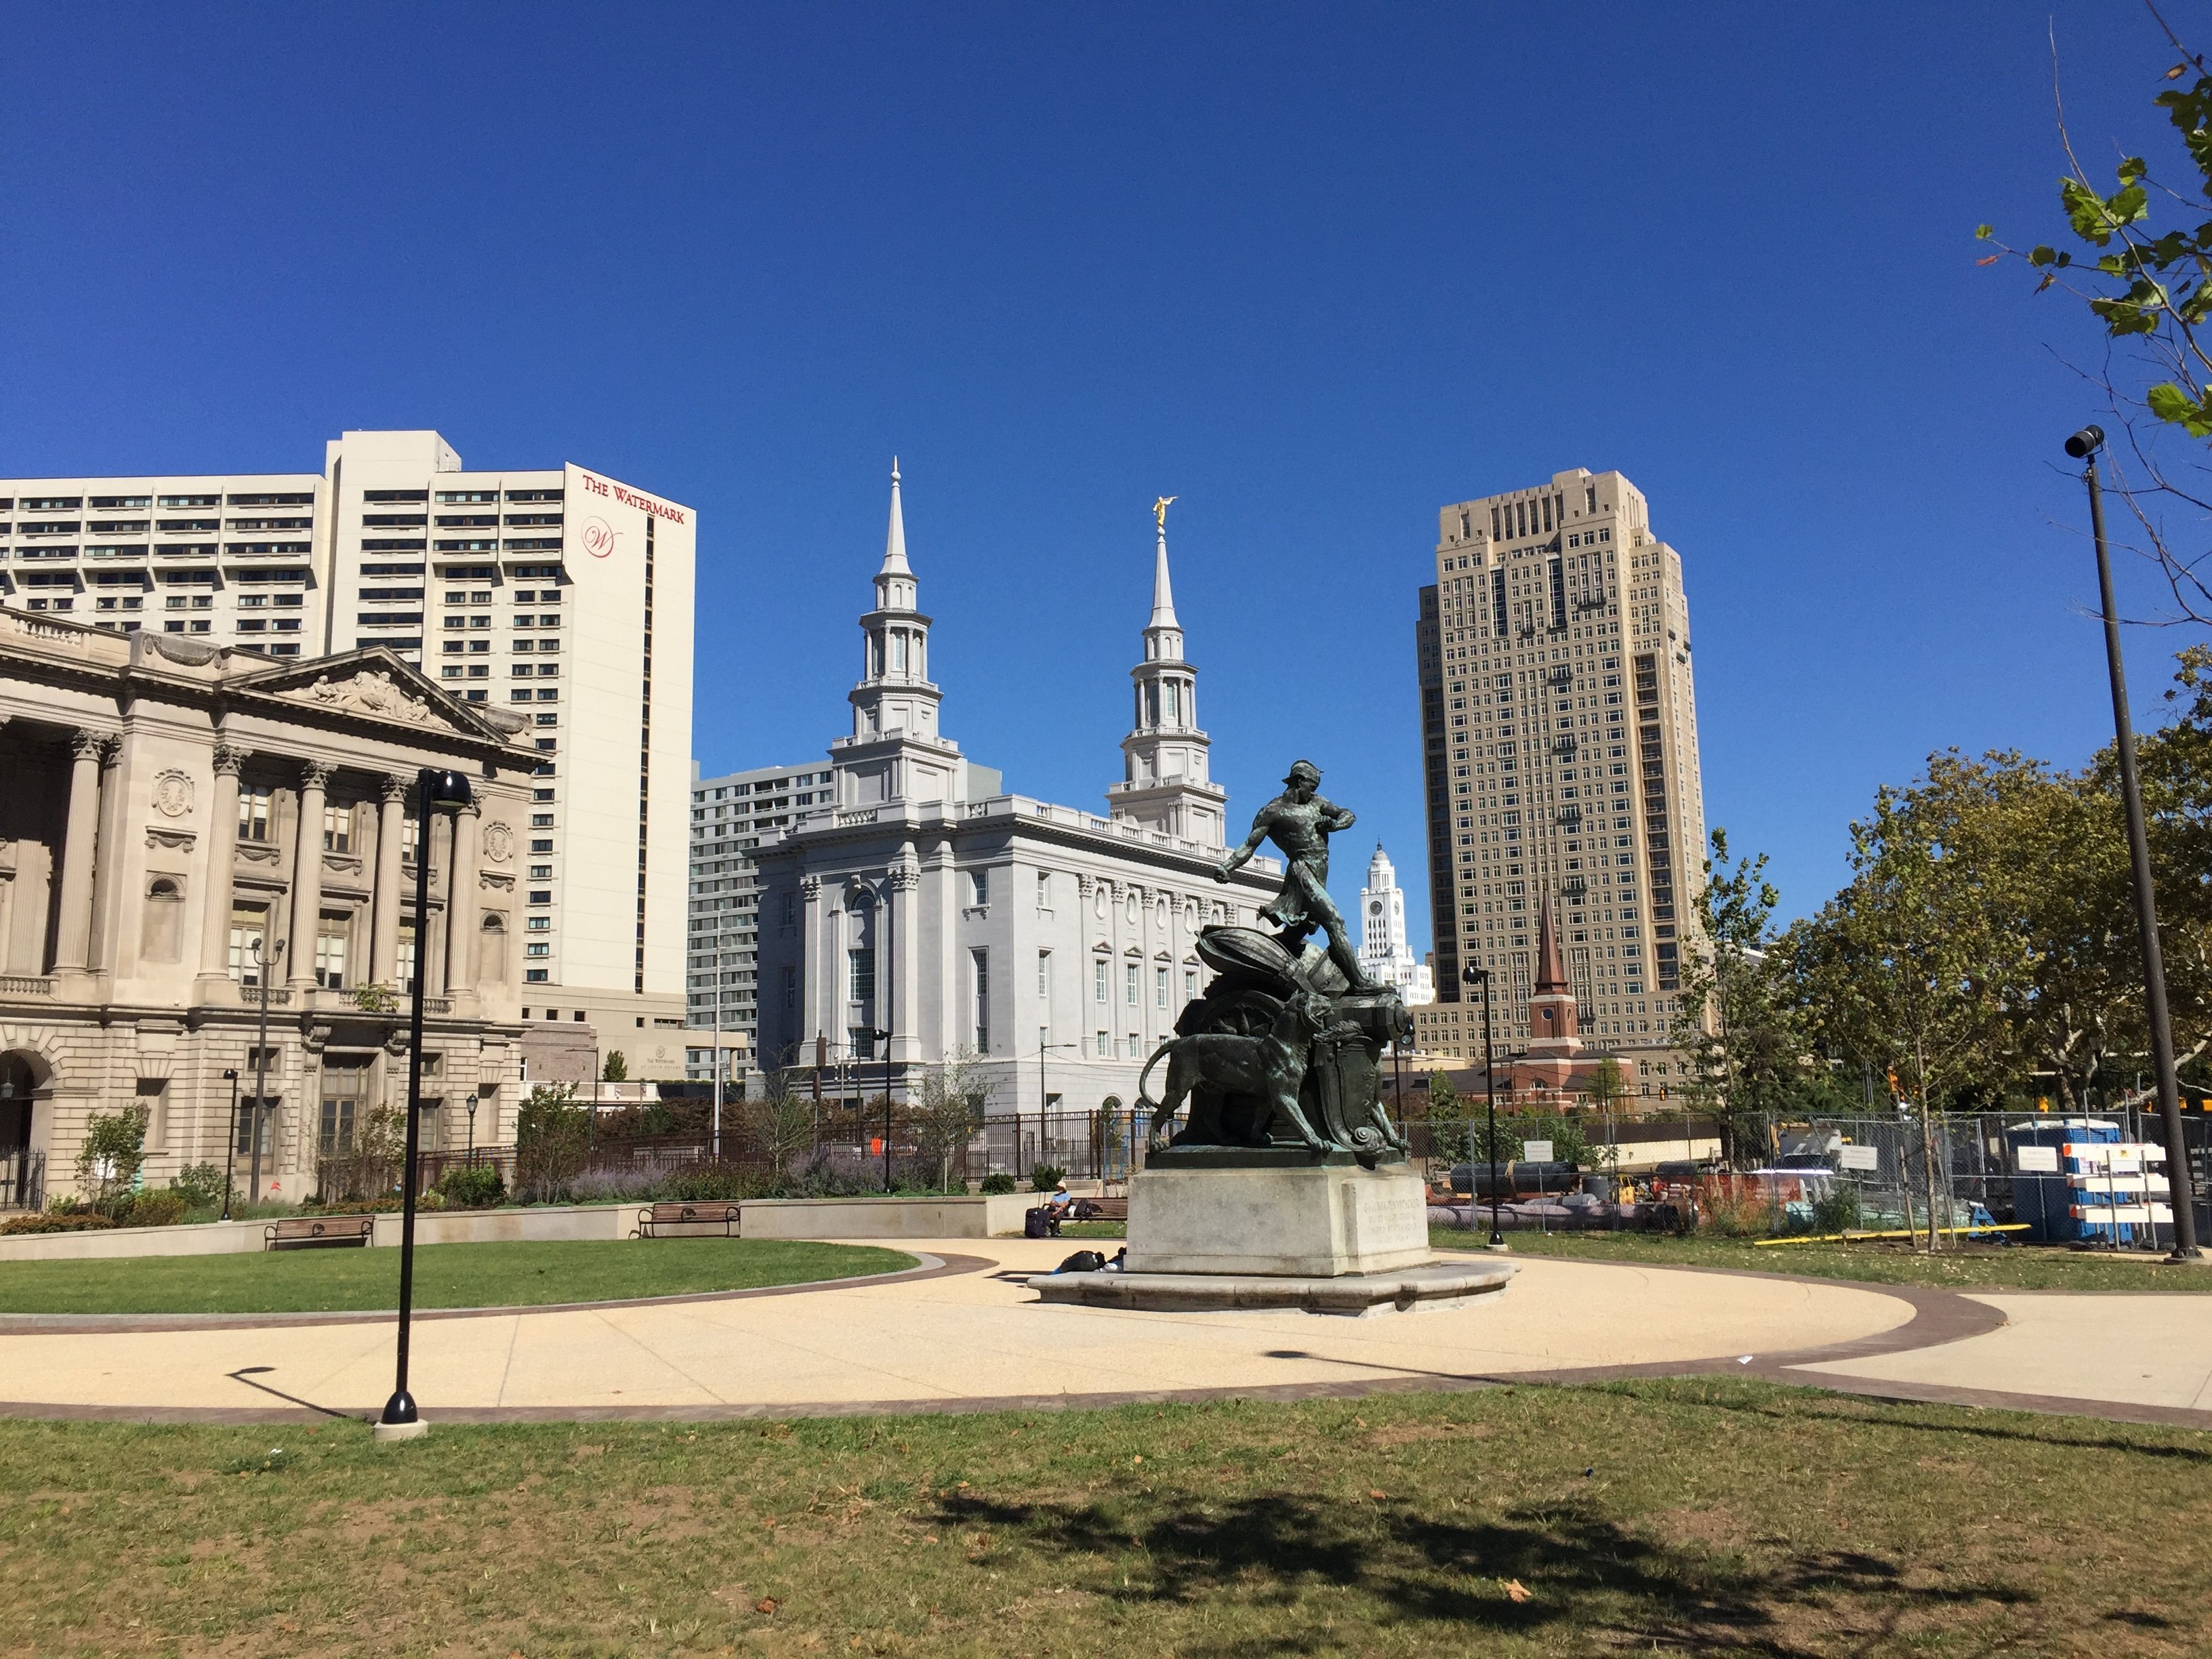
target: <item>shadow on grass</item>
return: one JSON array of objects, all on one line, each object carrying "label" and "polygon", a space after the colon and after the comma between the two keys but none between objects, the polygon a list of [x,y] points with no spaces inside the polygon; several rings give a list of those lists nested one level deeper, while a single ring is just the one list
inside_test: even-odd
[{"label": "shadow on grass", "polygon": [[[1023,1548],[1119,1564],[1092,1587],[1102,1596],[1130,1603],[1206,1604],[1217,1617],[1238,1601],[1284,1629],[1258,1631],[1180,1650],[1222,1655],[1290,1654],[1341,1649],[1346,1626],[1424,1624],[1536,1638],[1549,1632],[1603,1630],[1611,1641],[1770,1656],[1781,1659],[1826,1650],[1796,1642],[1791,1629],[1832,1623],[1831,1604],[1870,1596],[1881,1605],[1854,1610],[1857,1619],[1892,1628],[1905,1615],[1948,1607],[2020,1604],[2033,1598],[2004,1586],[1907,1587],[1896,1564],[1863,1552],[1826,1550],[1762,1567],[1654,1542],[1581,1501],[1522,1506],[1489,1520],[1444,1520],[1387,1500],[1331,1504],[1281,1492],[1212,1504],[1178,1495],[1162,1503],[1010,1504],[964,1494],[939,1503],[942,1525],[986,1532],[991,1551]],[[1338,1609],[1334,1632],[1310,1628],[1299,1603],[1310,1595],[1312,1610]]]}]

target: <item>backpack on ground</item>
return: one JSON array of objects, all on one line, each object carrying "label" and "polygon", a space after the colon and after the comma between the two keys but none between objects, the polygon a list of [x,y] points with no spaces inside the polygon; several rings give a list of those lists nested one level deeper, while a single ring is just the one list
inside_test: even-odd
[{"label": "backpack on ground", "polygon": [[1084,1249],[1073,1253],[1062,1261],[1055,1272],[1063,1273],[1092,1273],[1103,1270],[1106,1264],[1103,1255],[1096,1250]]}]

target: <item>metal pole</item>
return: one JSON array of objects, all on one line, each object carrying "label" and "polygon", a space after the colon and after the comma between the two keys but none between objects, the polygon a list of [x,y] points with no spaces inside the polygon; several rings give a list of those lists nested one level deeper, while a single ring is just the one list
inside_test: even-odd
[{"label": "metal pole", "polygon": [[222,1212],[220,1218],[227,1223],[232,1219],[233,1186],[239,1097],[239,1072],[234,1068],[228,1068],[222,1074],[231,1084],[231,1097],[226,1160],[226,1182]]},{"label": "metal pole", "polygon": [[721,1122],[724,1086],[722,1037],[723,1003],[723,940],[720,912],[716,915],[715,946],[714,957],[715,977],[714,1059],[714,1076],[713,1096],[713,1152],[714,1159],[719,1163],[721,1154]]},{"label": "metal pole", "polygon": [[2170,1201],[2173,1213],[2173,1245],[2169,1259],[2179,1261],[2202,1259],[2195,1236],[2193,1183],[2181,1115],[2147,833],[2124,675],[2119,623],[2113,595],[2098,469],[2094,458],[2105,435],[2093,425],[2067,441],[2068,453],[2085,461],[2116,733],[2116,746],[2126,816],[2155,1077],[2167,1156]]},{"label": "metal pole", "polygon": [[[1488,1243],[1490,1248],[1503,1248],[1504,1243],[1500,1228],[1495,1113],[1496,1092],[1495,1059],[1491,984],[1492,971],[1471,963],[1462,976],[1470,982],[1480,985],[1483,993],[1486,1070],[1486,1130],[1492,1204],[1492,1230]],[[1470,1222],[1474,1203],[1470,1194]]]},{"label": "metal pole", "polygon": [[896,957],[895,870],[885,882],[885,904],[887,957],[884,967],[886,1027],[884,1036],[885,1112],[884,1145],[884,1189],[887,1194],[893,1190],[891,1167],[892,1089],[892,1048],[896,1030],[896,1006],[890,994]]},{"label": "metal pole", "polygon": [[434,802],[466,805],[471,797],[466,779],[458,773],[423,770],[417,777],[417,871],[414,916],[417,955],[411,998],[396,1357],[395,1386],[375,1428],[380,1438],[410,1438],[426,1431],[408,1388],[410,1346],[415,1221],[417,1199],[422,1068],[426,1008],[427,974],[421,951],[428,935],[429,854]]}]

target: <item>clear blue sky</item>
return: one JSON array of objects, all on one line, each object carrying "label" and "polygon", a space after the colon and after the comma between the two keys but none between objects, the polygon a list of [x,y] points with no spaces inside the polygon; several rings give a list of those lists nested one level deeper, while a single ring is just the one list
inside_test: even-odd
[{"label": "clear blue sky", "polygon": [[[1346,897],[1376,834],[1396,855],[1426,937],[1413,621],[1442,503],[1585,467],[1627,472],[1685,559],[1711,821],[1772,858],[1790,910],[1814,908],[1843,877],[1846,821],[1939,745],[2016,745],[2070,764],[2109,735],[2077,485],[2055,463],[2087,403],[2060,358],[2099,356],[2079,308],[1973,263],[1977,221],[2032,241],[2057,229],[2045,8],[2013,4],[1471,6],[112,7],[33,3],[11,9],[11,81],[0,108],[0,473],[313,468],[340,428],[434,425],[476,465],[587,463],[698,507],[702,536],[696,753],[711,771],[813,757],[842,729],[896,452],[950,733],[1020,792],[1094,805],[1118,765],[1150,571],[1150,501],[1170,493],[1178,600],[1232,815],[1255,808],[1301,753],[1363,819],[1336,872]],[[2140,8],[2059,4],[2070,117],[2089,155],[2160,143],[2148,98],[2170,58]],[[2135,636],[2136,702],[2154,707],[2171,634]]]}]

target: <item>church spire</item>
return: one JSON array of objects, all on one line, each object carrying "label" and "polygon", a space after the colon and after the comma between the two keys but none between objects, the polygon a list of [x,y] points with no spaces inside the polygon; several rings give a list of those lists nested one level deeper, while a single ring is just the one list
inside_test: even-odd
[{"label": "church spire", "polygon": [[1134,685],[1134,726],[1121,744],[1125,759],[1125,779],[1108,790],[1113,817],[1214,848],[1222,845],[1225,794],[1208,778],[1208,738],[1197,726],[1194,702],[1195,669],[1183,659],[1184,635],[1175,611],[1164,534],[1164,512],[1173,497],[1162,497],[1153,504],[1157,527],[1152,611],[1143,632],[1144,658],[1131,672]]},{"label": "church spire", "polygon": [[1179,623],[1175,613],[1164,523],[1158,527],[1157,538],[1152,607],[1148,629],[1179,629]]},{"label": "church spire", "polygon": [[1548,892],[1542,898],[1540,914],[1535,993],[1539,996],[1565,993],[1568,988],[1558,945]]},{"label": "church spire", "polygon": [[890,475],[890,495],[886,549],[879,574],[912,574],[906,556],[905,537],[900,493],[900,471],[897,459],[895,455]]}]

